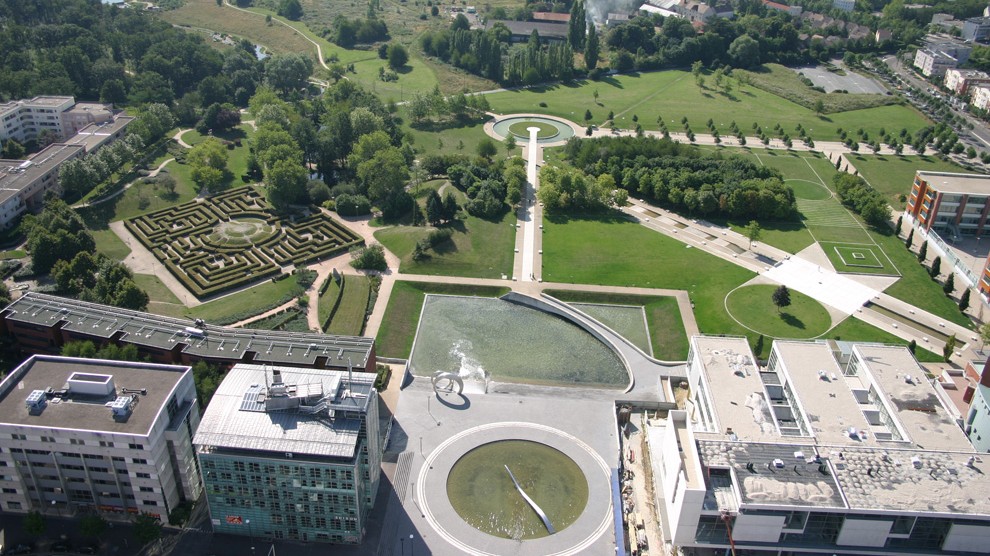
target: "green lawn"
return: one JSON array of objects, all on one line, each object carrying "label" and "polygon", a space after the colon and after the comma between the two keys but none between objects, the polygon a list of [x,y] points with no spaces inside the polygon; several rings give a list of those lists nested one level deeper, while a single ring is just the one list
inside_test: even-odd
[{"label": "green lawn", "polygon": [[477,145],[487,137],[483,128],[486,118],[478,118],[465,123],[457,122],[430,122],[412,123],[404,107],[400,109],[404,122],[402,126],[403,131],[410,137],[417,152],[422,154],[445,153],[443,154],[457,153],[472,156],[476,154]]},{"label": "green lawn", "polygon": [[[827,333],[822,338],[839,340],[865,342],[873,342],[886,344],[908,346],[907,342],[887,332],[854,317],[850,316]],[[915,357],[922,362],[944,362],[943,358],[939,355],[919,347],[915,351]]]},{"label": "green lawn", "polygon": [[726,300],[727,311],[749,329],[769,337],[777,338],[810,339],[825,333],[832,325],[830,316],[825,308],[811,297],[794,290],[790,290],[791,305],[778,309],[772,301],[772,295],[778,286],[761,284],[742,287],[731,292]]},{"label": "green lawn", "polygon": [[22,250],[9,250],[5,251],[0,251],[0,260],[15,259],[20,259],[26,257],[26,253]]},{"label": "green lawn", "polygon": [[950,161],[944,161],[934,156],[929,155],[919,156],[897,156],[861,155],[846,155],[862,177],[871,185],[886,196],[895,210],[901,210],[906,206],[905,202],[900,201],[900,195],[909,195],[912,187],[915,172],[919,170],[928,171],[940,171],[966,173],[970,172]]},{"label": "green lawn", "polygon": [[661,360],[685,360],[688,350],[688,340],[675,297],[655,297],[566,290],[546,290],[545,293],[563,301],[574,302],[642,306],[646,312],[647,322],[654,357]]},{"label": "green lawn", "polygon": [[857,274],[897,275],[897,271],[893,266],[891,261],[877,245],[849,244],[830,242],[820,242],[821,247],[837,272]]},{"label": "green lawn", "polygon": [[585,218],[545,218],[544,223],[543,280],[549,282],[579,283],[678,289],[688,291],[695,306],[695,316],[702,333],[721,334],[746,334],[746,330],[725,313],[723,302],[727,293],[754,276],[752,272],[641,226],[614,214]]},{"label": "green lawn", "polygon": [[886,235],[871,231],[873,237],[891,260],[903,277],[887,289],[885,293],[955,323],[968,327],[972,326],[971,321],[960,312],[955,301],[945,296],[939,284],[931,279],[926,268],[918,262],[916,255],[907,249],[901,239],[894,235],[892,230]]},{"label": "green lawn", "polygon": [[461,213],[461,219],[450,225],[455,230],[452,239],[430,250],[428,259],[418,261],[412,260],[412,252],[417,241],[427,236],[433,227],[392,226],[375,232],[375,238],[401,259],[400,271],[404,273],[476,277],[481,278],[500,278],[504,275],[511,275],[513,262],[516,230],[514,225],[516,221],[515,212],[507,211],[498,221],[494,222]]},{"label": "green lawn", "polygon": [[318,305],[318,316],[321,327],[325,324],[335,303],[340,293],[340,288],[337,281],[331,278],[327,278],[331,281],[323,295],[319,296]]},{"label": "green lawn", "polygon": [[387,307],[376,339],[377,353],[381,356],[399,358],[409,358],[426,293],[468,296],[497,297],[509,292],[509,288],[481,286],[397,281],[393,286]]},{"label": "green lawn", "polygon": [[149,309],[156,313],[174,317],[201,318],[208,322],[216,324],[230,324],[279,306],[302,294],[304,289],[298,285],[296,274],[276,282],[266,281],[256,286],[224,296],[191,308],[181,305],[171,293],[164,294],[149,279],[156,279],[142,275],[137,275],[138,285],[149,290],[149,296],[153,291],[164,299],[154,299]]},{"label": "green lawn", "polygon": [[343,297],[327,331],[330,334],[357,336],[363,332],[368,306],[371,284],[370,280],[367,276],[359,275],[345,275],[344,280]]},{"label": "green lawn", "polygon": [[[728,95],[698,88],[690,72],[675,70],[610,77],[597,82],[583,81],[549,87],[493,94],[488,97],[494,111],[503,114],[524,112],[545,113],[566,118],[582,124],[586,108],[591,110],[594,124],[603,124],[611,110],[615,113],[616,125],[621,128],[633,128],[632,116],[636,115],[646,130],[657,130],[656,119],[661,113],[671,131],[681,131],[681,118],[686,116],[695,133],[706,132],[705,124],[710,117],[722,135],[728,135],[730,122],[734,120],[747,136],[753,136],[752,123],[757,122],[768,134],[778,122],[791,136],[797,124],[802,124],[815,141],[838,139],[837,128],[852,129],[863,128],[873,136],[882,128],[915,130],[926,125],[925,119],[912,108],[896,105],[836,113],[820,117],[811,110],[755,87],[735,88]],[[597,102],[593,94],[596,90],[599,94]],[[547,107],[540,107],[539,102],[547,103]]]},{"label": "green lawn", "polygon": [[183,203],[192,200],[196,195],[196,189],[192,182],[179,179],[177,169],[187,167],[171,163],[165,167],[177,180],[175,194],[170,194],[154,183],[145,183],[139,180],[122,194],[112,199],[78,210],[89,229],[93,231],[106,230],[109,223]]}]

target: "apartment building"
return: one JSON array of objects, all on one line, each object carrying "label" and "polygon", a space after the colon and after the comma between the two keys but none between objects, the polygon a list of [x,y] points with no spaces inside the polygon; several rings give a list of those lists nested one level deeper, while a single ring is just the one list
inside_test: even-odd
[{"label": "apartment building", "polygon": [[76,103],[72,96],[39,96],[29,99],[0,103],[0,143],[13,139],[21,143],[35,139],[45,131],[51,132],[58,141],[66,140],[88,125],[106,123],[113,120],[115,114],[109,105],[89,102]]},{"label": "apartment building", "polygon": [[0,383],[0,510],[19,513],[34,511],[64,516],[95,511],[109,518],[130,519],[133,514],[146,514],[168,524],[168,514],[182,502],[196,500],[201,492],[201,480],[192,440],[200,418],[192,372],[189,367],[36,355],[28,359]]},{"label": "apartment building", "polygon": [[85,146],[56,143],[48,146],[26,160],[0,160],[0,229],[7,228],[14,224],[19,216],[26,212],[40,209],[46,193],[55,189],[58,184],[58,176],[59,168],[64,162],[84,155],[86,151]]},{"label": "apartment building", "polygon": [[958,236],[982,236],[986,227],[987,216],[990,211],[990,176],[973,174],[917,171],[915,177],[911,192],[907,202],[907,211],[924,231],[932,230],[947,237]]},{"label": "apartment building", "polygon": [[655,496],[663,514],[664,537],[682,549],[796,554],[800,553],[878,555],[919,553],[932,554],[983,554],[990,539],[990,510],[983,494],[990,491],[990,465],[975,452],[959,423],[946,408],[947,402],[906,347],[819,341],[775,341],[765,367],[756,360],[745,338],[696,336],[691,339],[687,366],[690,400],[686,410],[671,410],[667,419],[654,421],[646,428],[654,470]]},{"label": "apartment building", "polygon": [[962,70],[961,69],[947,69],[945,73],[945,86],[955,94],[961,96],[965,96],[969,95],[972,89],[977,86],[990,84],[990,76],[985,72],[974,70]]},{"label": "apartment building", "polygon": [[373,387],[374,375],[336,371],[238,364],[229,371],[211,401],[194,440],[204,479],[204,487],[215,532],[277,540],[284,539],[307,542],[360,544],[379,485],[382,447],[380,438],[377,393]]},{"label": "apartment building", "polygon": [[933,35],[925,39],[926,46],[917,50],[913,65],[926,77],[943,77],[946,71],[963,65],[967,62],[972,51],[972,46],[946,35]]}]

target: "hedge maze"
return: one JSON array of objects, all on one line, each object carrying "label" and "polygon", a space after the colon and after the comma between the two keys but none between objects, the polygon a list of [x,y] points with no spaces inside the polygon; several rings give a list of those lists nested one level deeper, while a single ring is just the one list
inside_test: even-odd
[{"label": "hedge maze", "polygon": [[290,220],[282,220],[273,213],[261,193],[251,186],[228,191],[207,199],[194,201],[125,220],[126,228],[197,297],[207,297],[282,273],[284,267],[303,264],[344,252],[363,241],[358,235],[321,213]]}]

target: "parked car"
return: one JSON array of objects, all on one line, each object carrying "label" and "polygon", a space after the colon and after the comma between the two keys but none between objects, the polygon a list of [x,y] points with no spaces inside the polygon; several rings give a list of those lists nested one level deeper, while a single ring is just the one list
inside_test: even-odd
[{"label": "parked car", "polygon": [[32,546],[24,544],[18,544],[18,545],[9,547],[1,552],[0,551],[0,556],[20,555],[25,554],[31,554],[34,550]]},{"label": "parked car", "polygon": [[54,543],[51,547],[51,552],[56,553],[67,553],[71,551],[71,545],[67,542],[62,541]]},{"label": "parked car", "polygon": [[98,554],[99,548],[97,544],[87,544],[89,545],[84,545],[76,549],[76,553],[84,555],[93,555]]}]

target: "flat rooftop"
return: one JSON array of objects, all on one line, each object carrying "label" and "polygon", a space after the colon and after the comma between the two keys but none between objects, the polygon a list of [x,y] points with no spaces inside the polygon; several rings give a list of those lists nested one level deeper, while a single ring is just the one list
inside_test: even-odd
[{"label": "flat rooftop", "polygon": [[24,105],[35,106],[59,106],[69,101],[74,102],[74,97],[70,96],[37,96],[32,98],[21,101]]},{"label": "flat rooftop", "polygon": [[917,175],[931,187],[944,194],[990,195],[990,176],[977,174],[972,174],[941,172],[932,172],[918,171]]},{"label": "flat rooftop", "polygon": [[231,328],[212,325],[197,330],[193,321],[151,314],[33,292],[29,292],[9,305],[0,315],[5,320],[39,326],[52,327],[59,325],[63,329],[98,338],[118,338],[122,341],[169,351],[180,345],[182,352],[204,358],[235,359],[253,362],[302,366],[313,366],[319,358],[325,360],[327,366],[346,368],[349,360],[354,367],[362,368],[366,366],[374,345],[374,338]]},{"label": "flat rooftop", "polygon": [[[371,397],[375,376],[365,373],[353,373],[351,382],[347,372],[338,371],[237,364],[228,372],[210,402],[195,436],[194,443],[205,451],[218,449],[273,452],[282,457],[283,453],[349,459],[355,456],[362,419],[355,417],[343,417],[342,412],[366,413]],[[310,415],[291,409],[265,412],[258,394],[264,395],[266,385],[272,382],[273,369],[279,370],[284,384],[321,392],[334,396],[330,406],[334,411],[335,417]]]},{"label": "flat rooftop", "polygon": [[[134,362],[127,362],[35,355],[12,372],[0,385],[0,424],[143,435],[148,435],[158,415],[162,414],[165,404],[186,373],[191,373],[190,367]],[[49,398],[42,411],[29,412],[25,399],[35,390],[62,389],[67,384],[70,376],[77,372],[95,375],[112,375],[116,393],[103,396],[76,394],[71,391],[57,403]],[[114,419],[110,408],[104,405],[122,394],[122,388],[147,390],[146,395],[137,395],[138,400],[127,419]]]},{"label": "flat rooftop", "polygon": [[786,374],[809,421],[808,425],[813,435],[822,443],[859,445],[876,442],[872,434],[863,440],[851,438],[848,431],[851,426],[859,430],[870,430],[870,425],[834,357],[828,344],[823,342],[789,341],[776,340],[774,345],[786,370]]},{"label": "flat rooftop", "polygon": [[704,366],[705,379],[719,426],[724,430],[730,428],[740,438],[751,440],[771,440],[779,438],[773,419],[767,411],[764,386],[747,340],[741,337],[696,336],[692,340]]},{"label": "flat rooftop", "polygon": [[857,447],[698,440],[698,452],[704,466],[732,469],[741,504],[802,507],[825,507],[872,511],[883,510],[902,512],[933,512],[982,516],[990,515],[990,464],[974,453],[921,450],[890,450],[877,447]]},{"label": "flat rooftop", "polygon": [[57,143],[48,146],[25,161],[0,161],[0,204],[5,202],[40,177],[67,160],[75,156],[83,150],[82,146]]},{"label": "flat rooftop", "polygon": [[86,152],[90,152],[101,146],[105,142],[113,135],[127,127],[134,119],[134,117],[126,116],[120,116],[111,121],[101,124],[94,123],[86,126],[81,129],[71,138],[65,142],[66,144],[81,145],[85,147]]},{"label": "flat rooftop", "polygon": [[854,351],[859,353],[864,364],[873,380],[885,394],[890,410],[904,429],[912,443],[924,450],[972,451],[972,446],[965,434],[943,405],[934,387],[928,380],[922,368],[907,349],[897,346],[865,345],[859,344],[854,347]]}]

